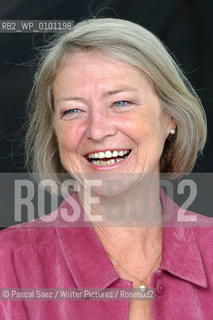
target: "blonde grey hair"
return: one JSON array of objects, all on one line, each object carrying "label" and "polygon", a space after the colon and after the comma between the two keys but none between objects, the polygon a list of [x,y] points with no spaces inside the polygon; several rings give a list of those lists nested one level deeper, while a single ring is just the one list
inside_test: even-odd
[{"label": "blonde grey hair", "polygon": [[26,161],[30,170],[38,173],[41,180],[45,173],[50,173],[52,178],[59,183],[57,173],[65,172],[60,160],[58,144],[54,127],[54,112],[52,86],[55,77],[67,56],[77,50],[98,50],[112,57],[119,59],[139,68],[144,72],[154,85],[165,109],[176,122],[177,128],[175,136],[167,138],[160,161],[160,172],[167,172],[176,177],[192,170],[198,155],[203,149],[206,139],[207,130],[205,113],[201,103],[196,93],[184,75],[159,39],[146,29],[134,23],[125,20],[108,18],[86,20],[76,24],[70,32],[59,36],[44,51],[39,64],[30,98],[31,104],[30,119],[28,131],[26,138]]}]

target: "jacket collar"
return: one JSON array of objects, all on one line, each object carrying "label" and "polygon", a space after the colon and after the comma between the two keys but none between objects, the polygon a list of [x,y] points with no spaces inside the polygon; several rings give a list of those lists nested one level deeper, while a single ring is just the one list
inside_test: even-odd
[{"label": "jacket collar", "polygon": [[[78,200],[77,194],[73,193],[68,199],[64,200],[58,210],[58,216],[56,220],[56,231],[59,244],[66,263],[75,283],[77,288],[98,288],[103,289],[108,287],[114,282],[120,278],[101,243]],[[165,195],[164,191],[161,190],[161,199],[165,218],[172,213],[172,219],[163,223],[162,256],[162,260],[160,265],[160,269],[167,271],[175,276],[195,284],[202,287],[207,288],[207,280],[202,260],[193,228],[176,223],[179,207]],[[79,219],[74,222],[65,221],[62,215],[66,214],[66,220],[69,220],[76,211],[79,215]]]}]

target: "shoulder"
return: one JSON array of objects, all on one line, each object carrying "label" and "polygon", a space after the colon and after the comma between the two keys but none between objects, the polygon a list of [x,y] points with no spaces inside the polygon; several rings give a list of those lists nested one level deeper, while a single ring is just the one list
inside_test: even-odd
[{"label": "shoulder", "polygon": [[185,210],[179,206],[176,202],[168,197],[162,189],[161,191],[161,197],[164,211],[164,215],[167,219],[166,220],[165,225],[169,227],[174,227],[175,232],[176,231],[174,239],[179,238],[185,241],[185,245],[189,245],[190,241],[194,240],[197,244],[199,251],[204,263],[213,263],[213,247],[212,245],[213,241],[213,217],[206,216],[202,213],[197,213],[189,210]]},{"label": "shoulder", "polygon": [[[50,273],[49,267],[51,264],[51,273],[54,269],[52,266],[53,261],[57,258],[59,250],[57,246],[58,240],[57,242],[56,230],[54,221],[45,221],[40,218],[35,220],[10,227],[1,231],[0,234],[0,282],[2,287],[12,288],[19,287],[27,287],[31,288],[35,286],[35,282],[40,287],[46,286],[42,282],[42,273],[46,272]],[[55,214],[46,215],[49,219]]]},{"label": "shoulder", "polygon": [[[213,241],[213,217],[206,216],[202,214],[190,211],[186,211],[184,215],[185,219],[186,217],[186,228],[189,227],[193,229],[197,240],[200,244],[200,245],[204,245],[206,242],[207,241]],[[190,220],[187,221],[187,218],[188,219]]]},{"label": "shoulder", "polygon": [[[189,217],[194,218],[189,222],[185,222],[185,234],[191,234],[191,239],[195,243],[202,261],[209,282],[210,281],[211,282],[211,286],[213,286],[212,267],[213,269],[213,244],[212,246],[213,240],[213,218],[194,212],[190,211],[186,211],[185,213],[185,217]],[[189,245],[188,243],[185,244]]]},{"label": "shoulder", "polygon": [[[204,249],[204,250],[211,249],[213,253],[213,246],[211,246],[211,244],[213,240],[213,217],[206,216],[202,214],[187,210],[183,210],[183,211],[184,212],[178,211],[182,215],[178,217],[179,222],[180,220],[180,224],[183,223],[184,228],[189,228],[193,230],[195,236],[199,246],[201,250]],[[183,209],[181,209],[178,207],[179,211]]]},{"label": "shoulder", "polygon": [[55,231],[55,218],[57,214],[57,211],[55,211],[41,218],[9,227],[5,229],[0,231],[0,248],[1,252],[5,248],[9,249],[21,247],[31,245],[38,245],[47,244],[47,242],[51,241],[52,237],[54,237]]},{"label": "shoulder", "polygon": [[213,244],[212,246],[213,240],[213,218],[205,216],[200,215],[202,214],[193,213],[197,218],[197,220],[193,227],[194,234],[199,252],[204,268],[206,274],[208,286],[212,291],[213,285],[213,278],[212,274],[213,262]]},{"label": "shoulder", "polygon": [[213,219],[212,217],[208,217],[197,213],[192,213],[195,215],[196,219],[194,225],[192,224],[193,229],[201,252],[206,252],[211,251],[213,256],[213,245],[212,247],[213,239]]}]

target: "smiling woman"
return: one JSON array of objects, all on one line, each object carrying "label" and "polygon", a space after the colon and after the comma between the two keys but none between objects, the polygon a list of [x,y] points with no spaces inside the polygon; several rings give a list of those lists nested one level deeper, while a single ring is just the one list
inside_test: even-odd
[{"label": "smiling woman", "polygon": [[[88,114],[89,102],[85,96],[76,96],[78,83],[82,85],[82,92],[88,90],[88,80],[92,81],[96,74],[100,77],[104,67],[100,66],[101,61],[109,64],[102,76],[110,75],[112,64],[117,70],[116,87],[111,86],[102,93],[102,103],[114,103],[114,109],[110,106],[111,110],[123,113],[127,109],[132,112],[133,106],[141,103],[136,99],[141,99],[147,88],[142,88],[139,97],[137,83],[133,88],[132,83],[135,79],[133,71],[138,71],[144,79],[144,83],[155,91],[163,108],[175,122],[176,131],[171,140],[171,134],[166,141],[160,162],[161,172],[169,172],[171,176],[180,176],[184,172],[188,172],[193,168],[198,152],[203,150],[206,138],[206,130],[205,117],[200,100],[191,86],[176,64],[160,42],[153,34],[138,25],[118,19],[92,19],[87,21],[83,21],[75,26],[71,32],[55,40],[50,48],[44,52],[37,75],[33,92],[35,112],[33,106],[30,118],[31,123],[26,140],[26,146],[27,162],[31,170],[35,172],[53,172],[54,179],[58,180],[58,176],[54,176],[54,172],[64,172],[65,168],[61,165],[53,123],[53,86],[57,74],[58,78],[63,69],[64,77],[62,81],[64,85],[64,92],[56,92],[58,98],[54,102],[55,106],[60,105],[60,115],[65,113],[64,119],[73,118],[78,119]],[[69,71],[75,72],[68,67],[72,61],[77,63],[75,78],[71,79]],[[94,85],[93,92],[100,94],[103,89]],[[133,67],[131,75],[124,69],[127,65]],[[127,102],[123,108],[116,104],[121,100]],[[71,92],[70,85],[72,85],[75,92]],[[83,66],[79,61],[81,55]],[[126,31],[121,34],[122,27]],[[96,64],[96,56],[100,62]],[[89,65],[85,66],[89,59]],[[120,66],[124,66],[122,72]],[[95,94],[93,99],[97,98]]]},{"label": "smiling woman", "polygon": [[[13,319],[34,319],[34,314],[39,319],[99,319],[135,319],[170,319],[179,320],[210,319],[213,309],[211,302],[213,292],[212,262],[213,248],[207,245],[213,240],[213,228],[198,228],[199,224],[210,226],[211,219],[195,214],[197,224],[189,225],[178,219],[179,207],[160,190],[160,173],[167,173],[172,177],[179,177],[192,170],[198,154],[202,151],[206,138],[206,122],[204,110],[197,95],[172,58],[158,39],[143,27],[125,20],[105,18],[83,21],[77,24],[72,31],[57,38],[43,53],[36,76],[31,98],[30,124],[26,140],[27,163],[30,169],[38,174],[41,180],[47,175],[61,186],[66,173],[75,179],[75,190],[62,203],[58,210],[46,217],[2,231],[0,237],[0,282],[4,288],[69,288],[81,293],[84,289],[95,290],[98,302],[84,296],[80,301],[68,301],[40,302],[35,305],[29,301],[2,301],[0,308],[0,318]],[[103,299],[104,289],[113,290]],[[139,299],[130,299],[130,293],[137,298],[139,294],[145,294]],[[121,289],[125,292],[126,299],[118,295]]]},{"label": "smiling woman", "polygon": [[[55,129],[60,151],[60,158],[65,169],[74,176],[80,172],[90,174],[95,178],[95,171],[116,170],[116,173],[132,174],[141,172],[142,177],[146,171],[148,174],[159,172],[159,160],[162,153],[165,141],[171,129],[175,129],[176,125],[169,115],[164,111],[157,93],[144,74],[137,68],[114,58],[109,57],[102,53],[93,50],[89,52],[77,51],[67,58],[65,63],[56,76],[53,83],[53,97],[55,109]],[[91,161],[91,154],[95,160]]]}]

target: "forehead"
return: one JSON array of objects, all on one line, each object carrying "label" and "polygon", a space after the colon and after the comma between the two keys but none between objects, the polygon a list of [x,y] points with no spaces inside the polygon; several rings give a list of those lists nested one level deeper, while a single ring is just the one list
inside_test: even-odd
[{"label": "forehead", "polygon": [[56,92],[59,87],[77,89],[81,88],[81,90],[85,89],[88,87],[96,86],[100,90],[104,90],[105,86],[123,86],[131,84],[137,86],[143,85],[144,86],[151,86],[151,82],[142,70],[126,62],[105,54],[99,51],[92,50],[87,52],[78,50],[67,56],[57,73],[53,83],[53,88]]}]

